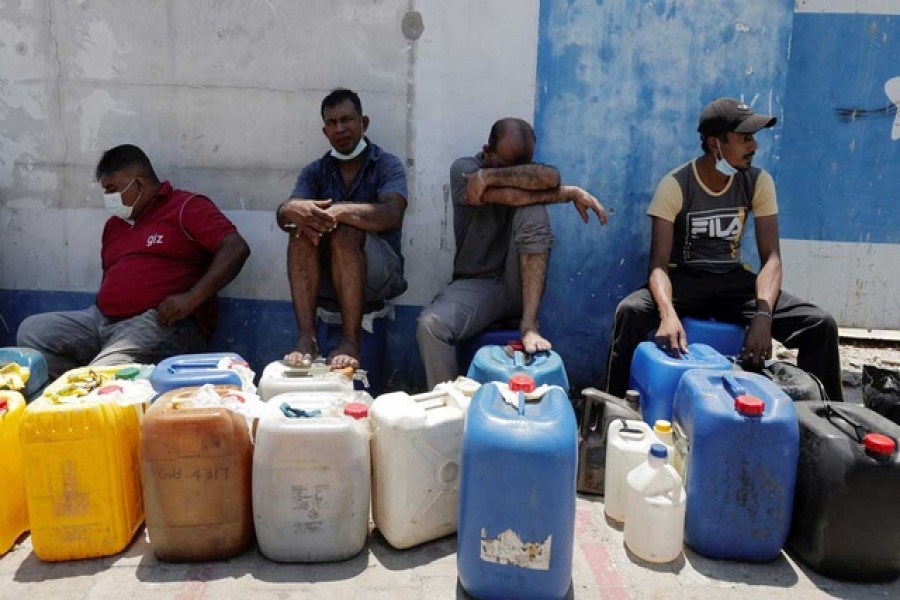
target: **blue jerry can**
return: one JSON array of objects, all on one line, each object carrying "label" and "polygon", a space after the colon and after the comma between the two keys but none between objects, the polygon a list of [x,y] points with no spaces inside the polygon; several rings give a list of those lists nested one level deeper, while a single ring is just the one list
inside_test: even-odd
[{"label": "blue jerry can", "polygon": [[201,353],[179,355],[168,358],[158,363],[150,375],[150,383],[158,395],[170,390],[183,387],[200,386],[205,384],[222,385],[233,385],[239,388],[242,387],[242,380],[235,370],[218,368],[219,361],[223,358],[227,358],[237,363],[248,364],[240,355],[233,353]]},{"label": "blue jerry can", "polygon": [[36,350],[30,348],[14,347],[0,348],[0,367],[13,363],[29,368],[30,374],[24,389],[19,391],[27,401],[38,396],[43,389],[49,382],[48,366],[43,356]]},{"label": "blue jerry can", "polygon": [[733,367],[729,360],[711,347],[704,344],[689,344],[687,353],[680,356],[675,356],[660,348],[652,341],[639,343],[633,355],[630,372],[629,388],[639,392],[641,413],[644,421],[652,426],[660,419],[671,421],[674,396],[682,375],[689,370],[699,368],[711,370],[730,371]]},{"label": "blue jerry can", "polygon": [[552,350],[539,352],[532,355],[526,355],[520,341],[505,346],[491,345],[481,347],[476,353],[469,368],[467,376],[481,383],[486,383],[494,381],[507,382],[514,374],[521,373],[528,375],[538,386],[546,384],[558,386],[566,392],[569,392],[569,382],[561,356]]},{"label": "blue jerry can", "polygon": [[462,439],[457,544],[457,561],[460,584],[469,594],[482,600],[496,598],[563,598],[570,588],[574,539],[576,496],[577,426],[571,403],[563,389],[552,388],[534,402],[524,397],[536,385],[529,377],[518,374],[509,383],[515,399],[504,399],[501,389],[506,385],[494,383],[481,386],[469,408]]},{"label": "blue jerry can", "polygon": [[786,541],[791,521],[799,448],[799,428],[793,401],[776,385],[761,375],[750,373],[726,373],[697,369],[684,373],[675,395],[674,408],[675,447],[681,461],[687,496],[687,508],[685,522],[685,543],[699,553],[711,558],[763,562],[775,559]]}]

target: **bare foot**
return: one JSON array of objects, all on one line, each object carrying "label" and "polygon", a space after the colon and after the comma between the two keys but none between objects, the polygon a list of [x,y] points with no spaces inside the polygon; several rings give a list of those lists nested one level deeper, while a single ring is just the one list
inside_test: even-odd
[{"label": "bare foot", "polygon": [[358,355],[359,355],[359,343],[344,336],[343,335],[338,345],[328,356],[328,364],[334,370],[349,368],[355,369],[359,367]]},{"label": "bare foot", "polygon": [[521,329],[521,340],[526,353],[533,354],[537,352],[550,350],[552,348],[552,344],[539,333],[536,328],[529,328],[531,327]]},{"label": "bare foot", "polygon": [[312,362],[318,355],[317,341],[314,337],[301,334],[294,351],[284,356],[284,361],[287,366],[292,367],[307,368],[311,366]]}]

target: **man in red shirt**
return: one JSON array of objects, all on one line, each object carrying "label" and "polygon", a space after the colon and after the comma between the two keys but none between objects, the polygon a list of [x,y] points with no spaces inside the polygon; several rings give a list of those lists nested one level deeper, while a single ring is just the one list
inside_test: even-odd
[{"label": "man in red shirt", "polygon": [[45,356],[51,377],[57,377],[69,369],[89,365],[111,365],[129,363],[154,363],[171,355],[204,351],[216,323],[216,294],[239,273],[251,250],[233,225],[207,197],[173,188],[168,181],[160,182],[143,150],[133,145],[121,145],[106,151],[96,167],[96,177],[104,190],[104,205],[111,214],[103,229],[101,254],[103,274],[95,305],[85,310],[37,314],[24,319],[17,332],[17,345],[36,349]]}]

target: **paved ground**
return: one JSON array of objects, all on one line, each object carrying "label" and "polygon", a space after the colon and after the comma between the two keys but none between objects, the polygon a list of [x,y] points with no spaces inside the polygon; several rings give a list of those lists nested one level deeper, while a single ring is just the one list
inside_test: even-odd
[{"label": "paved ground", "polygon": [[[392,550],[377,533],[373,533],[365,550],[353,559],[338,564],[286,565],[269,562],[254,547],[232,561],[196,564],[169,564],[156,561],[142,529],[126,552],[111,558],[50,564],[35,558],[28,536],[0,560],[0,600],[39,600],[53,598],[101,600],[135,599],[212,600],[236,598],[283,599],[289,598],[390,600],[466,598],[456,581],[455,537],[444,538],[407,551]],[[583,495],[578,501],[573,583],[569,598],[588,600],[702,599],[706,600],[753,599],[841,598],[846,599],[900,598],[900,580],[882,584],[852,584],[826,579],[799,565],[788,553],[769,564],[735,563],[709,560],[687,550],[675,563],[659,566],[646,564],[626,552],[621,530],[606,521],[601,499]],[[842,347],[848,399],[859,401],[861,394],[853,375],[862,363],[900,364],[898,346],[866,348]]]},{"label": "paved ground", "polygon": [[[142,530],[128,549],[117,557],[50,564],[35,558],[28,537],[0,560],[0,596],[3,600],[84,599],[94,600],[145,599],[153,600],[284,599],[289,598],[390,600],[467,598],[457,585],[455,537],[447,537],[407,551],[394,551],[374,532],[362,554],[346,562],[308,565],[288,565],[269,562],[254,547],[232,561],[195,564],[167,564],[156,560]],[[712,561],[688,551],[674,563],[658,566],[644,563],[626,551],[621,530],[605,521],[602,501],[585,495],[578,502],[573,584],[568,598],[586,600],[706,599],[710,600],[753,599],[845,598],[849,599],[900,598],[900,581],[883,584],[850,584],[826,579],[798,565],[787,553],[770,564],[753,564]]]}]

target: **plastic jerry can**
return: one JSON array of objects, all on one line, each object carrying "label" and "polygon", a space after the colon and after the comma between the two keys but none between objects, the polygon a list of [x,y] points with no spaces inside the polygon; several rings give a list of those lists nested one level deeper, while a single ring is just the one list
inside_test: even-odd
[{"label": "plastic jerry can", "polygon": [[371,417],[374,430],[372,445],[373,481],[372,502],[375,525],[393,548],[404,549],[455,532],[457,528],[459,485],[459,465],[463,426],[470,398],[450,384],[439,384],[433,391],[411,396],[403,392],[384,394],[375,399],[371,407]]},{"label": "plastic jerry can", "polygon": [[710,346],[723,355],[729,357],[739,355],[743,346],[746,328],[744,325],[710,319],[701,319],[689,317],[681,319],[687,340],[691,343],[700,343]]},{"label": "plastic jerry can", "polygon": [[150,382],[155,391],[160,394],[173,389],[184,387],[197,387],[205,384],[242,386],[242,381],[240,375],[232,369],[218,367],[221,359],[228,359],[236,364],[248,365],[246,361],[239,355],[234,353],[200,353],[178,355],[165,359],[157,364],[150,376]]},{"label": "plastic jerry can", "polygon": [[587,388],[582,391],[584,399],[584,413],[579,428],[579,447],[577,491],[581,493],[603,495],[604,490],[607,444],[607,435],[610,421],[618,419],[640,420],[640,415],[627,406],[624,400],[593,388]]},{"label": "plastic jerry can", "polygon": [[[91,398],[49,395],[49,389],[26,408],[21,425],[20,439],[26,464],[25,485],[33,548],[38,558],[47,562],[107,556],[124,550],[143,521],[143,510],[139,472],[139,428],[138,413],[135,406],[122,406],[97,396]],[[67,376],[74,373],[76,381],[83,373],[77,369],[62,376],[57,382],[66,378],[65,386],[74,385]]]},{"label": "plastic jerry can", "polygon": [[682,552],[685,515],[685,493],[681,478],[672,466],[668,464],[668,450],[665,445],[654,443],[651,447],[646,461],[631,471],[627,477],[627,500],[624,539],[629,550],[644,561],[656,563],[665,563],[676,559]]},{"label": "plastic jerry can", "polygon": [[252,479],[252,500],[256,533],[260,551],[269,559],[280,562],[314,562],[344,560],[363,550],[368,533],[370,493],[370,431],[366,404],[357,402],[344,403],[340,395],[322,394],[312,399],[310,394],[293,392],[276,396],[271,401],[283,407],[285,415],[261,419],[257,426]]},{"label": "plastic jerry can", "polygon": [[793,514],[788,546],[800,561],[828,577],[852,580],[879,580],[895,578],[900,572],[900,512],[896,501],[900,496],[900,455],[896,449],[900,438],[900,426],[864,406],[845,403],[799,402],[795,404],[799,422],[800,446]]},{"label": "plastic jerry can", "polygon": [[783,391],[765,377],[752,373],[725,373],[698,369],[685,373],[675,395],[675,450],[682,454],[685,485],[688,500],[685,523],[685,543],[699,553],[712,558],[764,562],[778,557],[786,539],[791,519],[799,442],[797,420],[793,402]]},{"label": "plastic jerry can", "polygon": [[49,382],[48,368],[44,357],[36,350],[28,348],[14,347],[0,348],[0,368],[11,363],[15,363],[29,369],[29,375],[23,390],[18,390],[27,401],[36,397]]},{"label": "plastic jerry can", "polygon": [[343,391],[352,392],[354,388],[353,380],[341,373],[332,371],[324,362],[313,362],[309,368],[299,368],[287,366],[282,359],[268,364],[264,369],[259,382],[258,391],[261,400],[266,401],[279,394],[291,392],[314,391]]},{"label": "plastic jerry can", "polygon": [[514,342],[506,346],[484,346],[476,352],[468,371],[467,377],[481,383],[494,381],[507,382],[514,375],[518,373],[526,374],[539,386],[546,384],[561,387],[564,391],[569,392],[569,383],[563,362],[559,355],[553,350],[538,352],[531,355],[526,354],[520,342]]},{"label": "plastic jerry can", "polygon": [[676,389],[683,374],[692,369],[702,368],[708,370],[731,371],[732,363],[724,356],[709,346],[702,344],[689,344],[687,353],[680,356],[673,356],[657,346],[654,342],[649,341],[640,343],[634,353],[631,364],[629,388],[640,392],[641,411],[644,421],[652,426],[658,419],[672,421],[672,407]]},{"label": "plastic jerry can", "polygon": [[563,598],[570,588],[574,542],[576,490],[577,426],[571,403],[562,388],[552,388],[540,397],[526,398],[533,392],[535,383],[528,377],[520,374],[511,379],[509,386],[495,383],[484,385],[476,392],[466,418],[462,441],[457,556],[459,580],[466,592],[479,599],[508,598]]},{"label": "plastic jerry can", "polygon": [[92,392],[116,380],[124,380],[128,381],[147,378],[152,370],[153,366],[134,364],[126,364],[127,365],[81,367],[68,371],[49,384],[43,391],[42,396],[55,403],[70,403],[86,396]]},{"label": "plastic jerry can", "polygon": [[607,447],[605,471],[605,491],[604,502],[606,515],[611,519],[618,522],[624,521],[626,516],[627,488],[627,474],[645,461],[651,445],[659,442],[649,425],[642,421],[636,420],[617,419],[610,423],[607,434]]},{"label": "plastic jerry can", "polygon": [[[192,562],[225,559],[241,553],[253,539],[251,491],[252,446],[247,422],[244,417],[221,407],[193,408],[189,399],[198,387],[172,390],[162,395],[148,410],[142,422],[141,451],[141,469],[147,529],[154,554],[161,560],[177,562],[188,561]],[[236,387],[224,385],[215,391],[222,394]]]},{"label": "plastic jerry can", "polygon": [[0,446],[3,452],[3,460],[0,460],[0,479],[3,489],[3,498],[0,502],[0,555],[5,554],[29,527],[24,481],[24,465],[19,433],[20,425],[25,409],[25,401],[21,393],[10,391],[0,391]]}]

